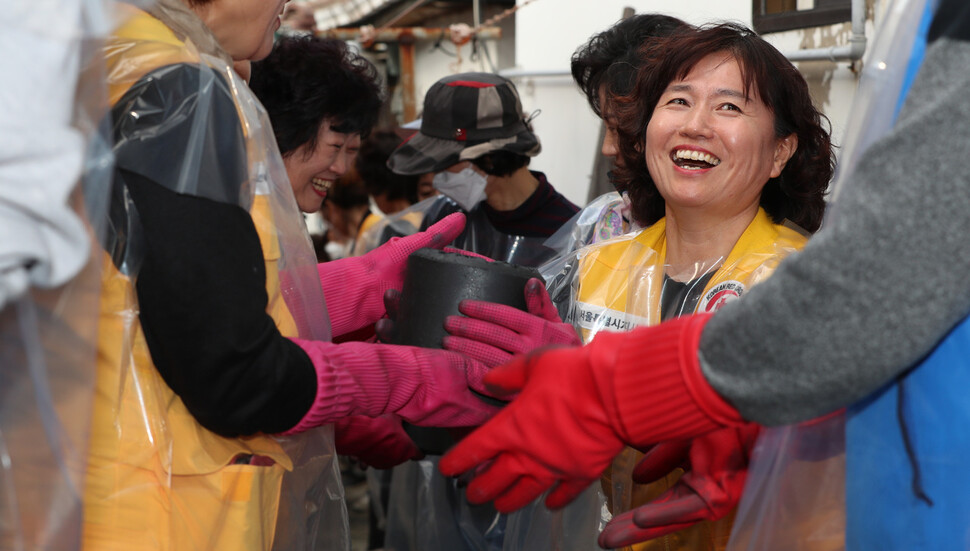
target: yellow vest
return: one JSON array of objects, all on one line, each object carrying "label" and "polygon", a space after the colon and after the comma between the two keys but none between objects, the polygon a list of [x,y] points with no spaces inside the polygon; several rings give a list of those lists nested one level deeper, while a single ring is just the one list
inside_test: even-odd
[{"label": "yellow vest", "polygon": [[[634,235],[606,241],[592,247],[580,261],[574,318],[586,343],[599,331],[626,331],[636,327],[660,324],[660,304],[666,258],[666,219],[662,220]],[[768,277],[785,256],[802,248],[808,238],[795,230],[772,223],[764,209],[760,210],[705,286],[694,312],[714,311],[728,301],[741,297],[746,289]],[[634,448],[626,448],[604,474],[602,482],[611,511],[615,515],[646,503],[668,490],[684,474],[680,468],[651,484],[635,484],[631,478],[632,471],[643,455]],[[679,549],[702,550],[725,549],[734,517],[734,512],[717,522],[703,522],[684,530],[627,548],[638,551]],[[692,279],[703,275],[704,269],[700,269]]]},{"label": "yellow vest", "polygon": [[[131,280],[116,269],[108,255],[104,254],[96,386],[84,499],[83,548],[87,551],[121,551],[266,550],[272,547],[283,473],[293,469],[293,463],[274,438],[261,435],[242,438],[224,438],[202,427],[163,380],[151,361],[138,316],[137,300]],[[111,102],[117,101],[128,87],[149,70],[172,62],[191,61],[186,49],[162,23],[139,11],[116,33],[116,41],[108,48],[122,48],[122,57],[108,55]],[[280,294],[278,263],[280,252],[267,196],[256,196],[251,211],[264,251],[269,299],[267,310],[284,336],[297,336],[297,327]],[[252,455],[261,457],[258,465],[236,459]]]}]

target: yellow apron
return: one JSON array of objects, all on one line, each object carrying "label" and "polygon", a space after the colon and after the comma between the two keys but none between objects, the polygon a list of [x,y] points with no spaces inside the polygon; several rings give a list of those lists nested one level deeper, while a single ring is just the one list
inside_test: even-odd
[{"label": "yellow apron", "polygon": [[[283,473],[293,469],[293,463],[275,439],[263,435],[241,438],[225,438],[202,428],[164,381],[152,363],[139,320],[137,300],[131,280],[117,270],[108,255],[104,253],[95,397],[84,500],[83,548],[88,551],[171,550],[269,550],[273,543]],[[110,102],[115,103],[134,82],[155,68],[173,63],[199,61],[162,23],[142,12],[122,5],[132,14],[106,48]],[[267,195],[256,195],[251,208],[265,257],[269,300],[267,310],[284,336],[297,336],[297,327],[281,296],[278,265],[281,253]]]},{"label": "yellow apron", "polygon": [[[291,460],[272,437],[224,438],[200,426],[154,368],[138,319],[137,301],[129,278],[119,273],[105,254],[96,390],[85,492],[83,545],[85,550],[262,550],[271,548],[283,472],[293,468]],[[284,335],[295,335],[296,327],[280,295],[276,263],[280,252],[273,237],[266,238],[265,224],[271,223],[265,196],[256,196],[253,211],[266,259],[269,311]],[[235,460],[253,455],[265,458],[260,465],[234,464]]]},{"label": "yellow apron", "polygon": [[[665,218],[631,237],[610,240],[592,247],[580,262],[574,315],[584,341],[589,342],[598,331],[626,331],[636,327],[660,324],[660,304],[666,253]],[[710,266],[720,265],[705,286],[694,312],[714,311],[728,301],[739,298],[747,288],[769,277],[781,259],[804,246],[807,238],[795,230],[773,223],[761,208],[726,259],[707,259],[700,263],[691,279],[702,276]],[[628,447],[618,456],[604,474],[602,481],[609,509],[615,515],[649,502],[670,488],[683,474],[683,469],[676,469],[661,480],[646,485],[633,483],[630,473],[644,454]],[[734,517],[733,512],[717,522],[702,522],[690,528],[627,548],[638,551],[680,549],[703,550],[725,549]]]}]

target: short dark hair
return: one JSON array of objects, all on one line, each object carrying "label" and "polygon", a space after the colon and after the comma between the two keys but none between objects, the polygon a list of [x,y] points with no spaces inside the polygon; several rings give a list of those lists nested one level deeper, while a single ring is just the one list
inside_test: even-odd
[{"label": "short dark hair", "polygon": [[754,89],[774,116],[775,138],[781,138],[794,133],[798,140],[797,149],[778,177],[769,179],[762,191],[760,204],[777,224],[788,219],[811,233],[820,227],[825,205],[824,195],[834,171],[835,162],[828,119],[814,106],[807,83],[796,67],[773,46],[749,29],[741,25],[725,23],[701,28],[693,32],[675,34],[647,45],[641,52],[644,62],[639,69],[635,88],[632,93],[610,99],[617,114],[620,155],[624,164],[616,169],[617,187],[629,193],[634,217],[642,224],[652,224],[665,215],[665,204],[648,171],[645,159],[645,133],[657,102],[670,83],[686,76],[698,62],[710,55],[722,52],[734,58],[740,66],[746,94]]},{"label": "short dark hair", "polygon": [[508,151],[501,150],[497,150],[474,159],[470,161],[480,168],[487,174],[494,176],[505,177],[509,176],[521,168],[529,165],[531,158],[527,156]]},{"label": "short dark hair", "polygon": [[373,132],[362,142],[355,161],[355,167],[361,178],[368,193],[374,196],[386,195],[387,199],[393,201],[405,198],[411,205],[417,202],[418,175],[404,175],[395,173],[388,168],[387,161],[391,154],[403,140],[394,130],[381,129]]},{"label": "short dark hair", "polygon": [[280,151],[285,157],[306,144],[309,151],[314,151],[320,126],[327,119],[335,132],[366,136],[377,121],[383,99],[377,70],[370,62],[350,49],[344,41],[310,36],[285,36],[279,38],[267,58],[252,65],[251,88],[268,112]]},{"label": "short dark hair", "polygon": [[[636,52],[643,43],[652,38],[667,36],[678,31],[691,28],[689,24],[674,17],[658,14],[638,14],[619,21],[608,29],[593,36],[571,56],[571,71],[574,80],[587,97],[589,105],[599,117],[603,117],[599,94],[603,84],[609,80],[612,88],[626,94],[632,86],[638,63]],[[626,71],[618,70],[607,71],[611,66],[618,63]]]}]

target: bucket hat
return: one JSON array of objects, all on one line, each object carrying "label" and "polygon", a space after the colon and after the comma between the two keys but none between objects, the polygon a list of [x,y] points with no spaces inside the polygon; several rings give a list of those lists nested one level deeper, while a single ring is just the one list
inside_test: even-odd
[{"label": "bucket hat", "polygon": [[471,160],[492,152],[502,150],[529,156],[536,156],[542,150],[539,140],[533,133],[523,115],[518,93],[511,81],[497,74],[476,72],[452,75],[439,80],[426,93],[419,131],[394,151],[387,162],[389,169],[400,174],[418,174],[441,171],[464,160]]}]

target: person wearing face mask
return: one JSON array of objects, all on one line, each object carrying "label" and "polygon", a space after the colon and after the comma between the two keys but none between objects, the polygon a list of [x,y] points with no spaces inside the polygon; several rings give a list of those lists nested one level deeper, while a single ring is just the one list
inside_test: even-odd
[{"label": "person wearing face mask", "polygon": [[[465,73],[446,77],[433,84],[426,95],[420,130],[392,153],[387,165],[398,174],[435,173],[433,185],[440,193],[426,212],[422,227],[427,227],[453,212],[466,212],[468,220],[464,231],[452,245],[496,260],[535,267],[557,255],[543,243],[578,211],[578,207],[556,191],[541,172],[529,170],[529,161],[540,152],[540,144],[523,115],[518,93],[511,81],[490,73]],[[518,549],[505,525],[513,522],[489,506],[472,506],[464,499],[456,481],[442,476],[437,469],[438,455],[395,467],[392,476],[384,547],[399,550],[449,549],[458,551]]]},{"label": "person wearing face mask", "polygon": [[427,211],[423,227],[427,227],[452,212],[465,212],[468,216],[466,228],[454,243],[456,247],[515,264],[535,266],[553,257],[554,252],[541,244],[578,211],[577,207],[553,188],[543,173],[529,169],[530,159],[541,151],[540,143],[523,114],[517,90],[511,81],[493,73],[462,73],[443,78],[432,85],[425,97],[420,130],[392,153],[387,165],[396,173],[417,175],[434,171],[433,185],[442,195]]}]

